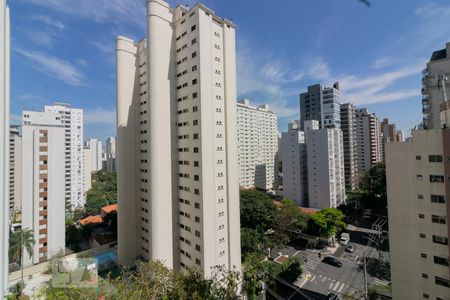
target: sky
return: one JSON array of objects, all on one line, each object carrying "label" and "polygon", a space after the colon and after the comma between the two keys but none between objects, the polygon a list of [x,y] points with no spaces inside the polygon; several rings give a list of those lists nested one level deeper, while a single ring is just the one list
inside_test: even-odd
[{"label": "sky", "polygon": [[[267,104],[278,114],[280,131],[286,131],[288,122],[300,117],[298,95],[310,85],[320,83],[330,86],[336,81],[340,82],[342,103],[351,102],[360,107],[366,107],[381,119],[387,118],[408,135],[410,130],[421,121],[421,73],[433,51],[445,48],[445,43],[450,41],[450,2],[446,0],[370,0],[370,7],[360,0],[203,0],[203,4],[214,10],[220,16],[234,21],[237,25],[237,68],[238,98],[248,98],[253,105]],[[145,0],[9,0],[11,19],[11,123],[21,123],[21,110],[41,110],[46,103],[65,102],[84,110],[84,139],[97,138],[102,140],[115,135],[115,36],[124,35],[139,41],[146,36]],[[181,4],[193,6],[197,2],[186,0],[181,2],[169,0],[171,7]]]}]

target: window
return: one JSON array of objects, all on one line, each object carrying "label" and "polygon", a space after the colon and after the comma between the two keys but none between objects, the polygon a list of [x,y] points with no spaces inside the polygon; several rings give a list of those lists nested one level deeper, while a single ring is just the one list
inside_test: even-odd
[{"label": "window", "polygon": [[196,29],[196,25],[193,25],[191,28],[191,32],[195,30]]},{"label": "window", "polygon": [[198,84],[197,83],[197,79],[193,79],[192,81],[192,85]]},{"label": "window", "polygon": [[195,218],[195,222],[200,223],[200,218],[196,216]]},{"label": "window", "polygon": [[421,160],[421,156],[417,155],[419,156],[416,156],[416,160]]},{"label": "window", "polygon": [[446,218],[442,216],[432,215],[432,222],[435,223],[442,224],[446,224]]},{"label": "window", "polygon": [[201,249],[200,245],[196,244],[195,248],[197,251],[201,251]]},{"label": "window", "polygon": [[200,266],[201,264],[201,263],[200,259],[196,258],[196,264]]},{"label": "window", "polygon": [[193,120],[193,125],[198,125],[198,120]]},{"label": "window", "polygon": [[199,189],[194,189],[194,193],[195,195],[199,195],[200,193],[199,194]]},{"label": "window", "polygon": [[197,56],[195,51],[194,53],[193,51],[192,56],[192,58],[195,58]]},{"label": "window", "polygon": [[426,238],[426,235],[422,233],[419,234],[420,238]]},{"label": "window", "polygon": [[199,167],[199,162],[198,161],[194,161],[194,167]]},{"label": "window", "polygon": [[445,197],[441,195],[431,195],[431,202],[434,203],[445,203]]},{"label": "window", "polygon": [[196,209],[200,209],[200,204],[197,202],[195,202],[194,206]]},{"label": "window", "polygon": [[443,162],[443,158],[442,155],[429,155],[429,162]]},{"label": "window", "polygon": [[423,176],[421,175],[416,175],[416,179],[421,180],[423,179]]},{"label": "window", "polygon": [[430,182],[432,182],[443,183],[444,181],[444,176],[438,175],[430,175],[429,178]]},{"label": "window", "polygon": [[194,175],[194,181],[199,181],[199,175]]},{"label": "window", "polygon": [[433,235],[433,242],[436,243],[446,245],[448,245],[448,238],[446,237],[441,236]]},{"label": "window", "polygon": [[191,45],[192,45],[196,44],[196,39],[195,38],[191,41]]},{"label": "window", "polygon": [[424,214],[419,214],[418,217],[422,219],[424,219]]},{"label": "window", "polygon": [[194,151],[192,152],[197,153],[199,152],[199,151],[198,147],[194,147]]},{"label": "window", "polygon": [[196,91],[194,94],[193,92],[193,97],[194,99],[198,97],[198,95]]},{"label": "window", "polygon": [[435,278],[435,282],[438,286],[439,285],[447,287],[450,287],[450,281],[444,278],[443,278],[436,276]]},{"label": "window", "polygon": [[198,139],[199,138],[198,134],[193,134],[193,139]]},{"label": "window", "polygon": [[195,236],[198,237],[200,237],[201,236],[200,231],[196,230],[195,232]]},{"label": "window", "polygon": [[192,109],[193,112],[197,112],[198,111],[198,107],[196,106],[195,105]]},{"label": "window", "polygon": [[434,263],[437,264],[443,265],[445,266],[449,266],[449,262],[447,258],[436,256],[434,256]]},{"label": "window", "polygon": [[423,293],[423,298],[428,299],[429,299],[429,294],[425,293]]},{"label": "window", "polygon": [[427,254],[423,253],[421,253],[421,257],[423,258],[427,258]]},{"label": "window", "polygon": [[192,71],[196,71],[197,69],[197,65],[195,65],[192,67]]},{"label": "window", "polygon": [[423,199],[425,197],[422,195],[418,195],[418,199]]}]

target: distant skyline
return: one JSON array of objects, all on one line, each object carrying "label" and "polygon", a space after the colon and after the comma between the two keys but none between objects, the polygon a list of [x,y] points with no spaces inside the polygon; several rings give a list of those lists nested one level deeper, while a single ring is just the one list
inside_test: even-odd
[{"label": "distant skyline", "polygon": [[[237,24],[238,84],[238,99],[249,98],[254,105],[267,104],[279,115],[279,131],[286,131],[288,121],[300,118],[298,94],[306,90],[308,85],[319,83],[330,86],[336,81],[340,82],[342,103],[353,102],[359,107],[367,107],[381,119],[387,118],[408,135],[410,129],[421,122],[421,73],[433,51],[444,48],[446,42],[450,41],[450,3],[443,1],[398,0],[394,2],[387,0],[372,1],[370,8],[356,0],[283,1],[276,4],[272,1],[204,0],[204,4]],[[10,0],[12,41],[11,62],[11,111],[13,124],[20,122],[21,110],[41,110],[44,105],[64,101],[84,110],[85,128],[84,139],[97,138],[103,141],[109,136],[115,136],[115,36],[120,34],[139,40],[145,36],[145,0],[81,0],[74,2],[70,0]],[[183,4],[194,5],[193,1],[169,1],[170,5]]]}]

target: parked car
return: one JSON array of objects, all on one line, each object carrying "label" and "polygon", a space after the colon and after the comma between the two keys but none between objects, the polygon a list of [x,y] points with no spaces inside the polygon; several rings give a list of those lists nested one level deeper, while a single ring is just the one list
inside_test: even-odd
[{"label": "parked car", "polygon": [[321,260],[325,263],[332,265],[336,267],[342,267],[342,262],[341,262],[335,258],[330,256],[328,256],[326,257],[323,258],[325,259]]},{"label": "parked car", "polygon": [[349,243],[345,248],[345,252],[353,253],[355,249],[355,245],[353,243]]},{"label": "parked car", "polygon": [[326,298],[326,300],[339,300],[341,299],[338,294],[333,293],[329,293]]}]

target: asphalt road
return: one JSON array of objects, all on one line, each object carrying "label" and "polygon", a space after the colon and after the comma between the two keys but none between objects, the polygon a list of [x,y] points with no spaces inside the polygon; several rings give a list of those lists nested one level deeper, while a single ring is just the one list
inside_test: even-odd
[{"label": "asphalt road", "polygon": [[[318,250],[298,250],[288,247],[277,251],[290,256],[295,256],[306,260],[304,271],[308,274],[306,281],[301,282],[299,286],[303,289],[311,291],[325,296],[331,293],[351,295],[357,298],[363,296],[364,276],[359,267],[361,263],[365,251],[367,257],[374,257],[379,255],[374,247],[368,247],[361,242],[361,244],[355,243],[356,247],[354,253],[346,253],[344,246],[339,246],[333,254],[322,254],[320,259],[318,255]],[[322,262],[324,256],[333,256],[342,262],[342,267],[339,268]],[[367,275],[367,280],[369,285],[374,283],[381,284],[388,284],[388,282]]]}]

